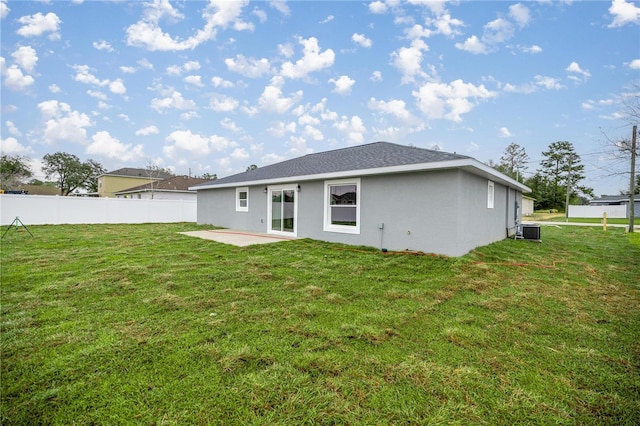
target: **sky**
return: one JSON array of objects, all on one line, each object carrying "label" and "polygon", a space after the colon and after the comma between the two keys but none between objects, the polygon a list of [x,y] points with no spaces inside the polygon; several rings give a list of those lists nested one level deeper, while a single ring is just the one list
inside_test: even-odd
[{"label": "sky", "polygon": [[1,154],[27,156],[37,179],[45,180],[40,169],[43,155],[64,152],[100,162],[107,170],[155,165],[183,175],[215,174],[222,177],[302,155],[366,143],[384,141],[469,155],[480,161],[497,161],[511,142],[524,147],[531,161],[523,175],[534,175],[544,152],[555,141],[571,141],[585,166],[587,179],[581,183],[594,189],[596,195],[615,194],[628,187],[628,176],[610,176],[615,171],[628,171],[628,163],[612,159],[606,141],[631,137],[631,126],[621,115],[625,97],[640,79],[640,2],[623,0],[603,1],[292,1],[12,1],[0,0],[1,50]]}]

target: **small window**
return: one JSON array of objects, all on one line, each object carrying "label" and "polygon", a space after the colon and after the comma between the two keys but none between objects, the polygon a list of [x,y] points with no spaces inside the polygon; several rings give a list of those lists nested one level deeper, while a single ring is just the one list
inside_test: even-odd
[{"label": "small window", "polygon": [[324,230],[326,231],[359,234],[360,218],[360,179],[352,180],[328,181],[325,184],[325,217]]},{"label": "small window", "polygon": [[248,189],[246,186],[241,188],[236,188],[236,211],[245,212],[249,211],[249,206]]},{"label": "small window", "polygon": [[488,180],[487,204],[487,208],[492,209],[494,208],[494,182]]}]

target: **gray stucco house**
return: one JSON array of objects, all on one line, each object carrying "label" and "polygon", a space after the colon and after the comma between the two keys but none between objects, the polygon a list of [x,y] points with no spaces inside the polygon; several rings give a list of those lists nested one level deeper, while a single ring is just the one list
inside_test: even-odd
[{"label": "gray stucco house", "polygon": [[397,250],[411,250],[459,257],[476,247],[497,241],[513,234],[521,218],[522,192],[530,192],[529,188],[468,156],[382,142],[350,147],[307,155],[191,187],[197,191],[197,220],[199,224],[208,224],[235,229]]}]

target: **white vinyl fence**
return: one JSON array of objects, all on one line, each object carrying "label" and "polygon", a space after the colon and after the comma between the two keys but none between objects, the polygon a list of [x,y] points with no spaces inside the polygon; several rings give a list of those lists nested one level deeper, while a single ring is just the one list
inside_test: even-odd
[{"label": "white vinyl fence", "polygon": [[197,202],[184,200],[159,200],[75,197],[23,195],[2,194],[0,198],[0,225],[10,225],[17,217],[26,225],[85,224],[119,224],[187,222],[197,222]]},{"label": "white vinyl fence", "polygon": [[607,212],[607,218],[627,218],[627,205],[614,205],[594,206],[570,205],[568,215],[571,218],[602,218],[604,213]]}]

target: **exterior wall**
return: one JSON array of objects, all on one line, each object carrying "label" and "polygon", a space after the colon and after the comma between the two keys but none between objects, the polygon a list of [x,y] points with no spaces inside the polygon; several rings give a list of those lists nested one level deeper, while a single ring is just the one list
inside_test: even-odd
[{"label": "exterior wall", "polygon": [[197,220],[199,224],[208,224],[233,229],[239,229],[254,232],[267,232],[267,194],[264,193],[264,186],[258,187],[249,187],[249,207],[247,212],[237,212],[235,209],[236,204],[235,202],[236,192],[235,188],[225,188],[213,190],[202,190],[198,192],[197,215]]},{"label": "exterior wall", "polygon": [[461,170],[460,175],[461,184],[459,192],[459,208],[457,212],[457,218],[460,232],[456,255],[461,255],[479,246],[485,245],[505,238],[510,230],[515,233],[516,221],[515,216],[516,212],[515,203],[521,204],[521,195],[518,199],[518,192],[494,182],[494,195],[493,208],[488,208],[488,180]]},{"label": "exterior wall", "polygon": [[16,195],[0,194],[0,225],[10,225],[17,215],[25,225],[87,224],[146,223],[195,222],[197,213],[196,201],[154,200],[131,200],[111,198],[80,197]]},{"label": "exterior wall", "polygon": [[131,177],[111,176],[105,175],[98,178],[98,195],[101,197],[114,197],[114,193],[120,191],[124,190],[149,183],[153,181],[152,179],[141,177]]},{"label": "exterior wall", "polygon": [[[476,247],[494,242],[507,237],[507,229],[514,229],[520,218],[516,218],[516,213],[521,213],[521,208],[516,210],[516,200],[522,206],[522,193],[494,183],[494,208],[487,208],[487,179],[459,170],[440,170],[430,172],[395,174],[362,177],[360,189],[360,234],[350,234],[324,231],[324,180],[300,182],[301,191],[296,193],[298,205],[297,230],[298,237],[355,245],[369,246],[391,250],[405,250],[429,252],[459,257]],[[209,189],[198,191],[198,223],[257,232],[267,232],[267,196],[263,187],[249,187],[249,212],[235,212],[235,188]]]},{"label": "exterior wall", "polygon": [[522,216],[529,216],[533,215],[534,211],[534,200],[530,198],[524,197],[522,199]]}]

